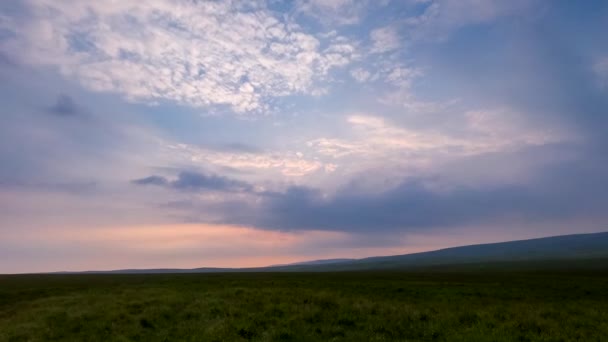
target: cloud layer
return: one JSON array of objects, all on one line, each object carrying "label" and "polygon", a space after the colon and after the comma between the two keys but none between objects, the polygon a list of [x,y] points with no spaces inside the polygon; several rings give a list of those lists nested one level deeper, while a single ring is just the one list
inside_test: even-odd
[{"label": "cloud layer", "polygon": [[14,18],[6,18],[14,37],[3,42],[3,50],[17,52],[19,60],[29,63],[54,66],[67,77],[73,77],[91,90],[118,93],[133,101],[148,102],[171,100],[177,103],[198,106],[227,105],[237,113],[269,110],[269,99],[295,94],[315,94],[321,90],[320,82],[327,78],[331,69],[348,64],[355,54],[355,46],[343,37],[336,36],[325,40],[307,33],[295,22],[272,11],[260,2],[246,4],[229,1],[205,2],[175,1],[158,1],[143,3],[139,1],[123,1],[110,4],[85,1],[63,1],[28,1],[31,16],[24,22],[13,22]]}]

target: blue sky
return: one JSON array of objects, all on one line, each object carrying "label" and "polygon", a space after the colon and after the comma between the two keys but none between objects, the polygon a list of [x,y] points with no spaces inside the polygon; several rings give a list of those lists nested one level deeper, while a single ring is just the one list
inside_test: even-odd
[{"label": "blue sky", "polygon": [[0,3],[0,118],[0,273],[144,267],[251,266],[312,259],[404,253],[463,244],[606,230],[608,197],[607,169],[608,89],[608,5],[604,1],[512,0],[406,0],[192,1],[178,0],[130,1],[7,0]]}]

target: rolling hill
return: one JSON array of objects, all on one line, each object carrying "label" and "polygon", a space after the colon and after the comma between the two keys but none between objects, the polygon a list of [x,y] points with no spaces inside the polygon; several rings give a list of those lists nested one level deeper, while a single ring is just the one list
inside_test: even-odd
[{"label": "rolling hill", "polygon": [[483,244],[455,247],[426,252],[401,255],[372,257],[360,259],[336,259],[305,261],[292,264],[253,268],[211,268],[207,267],[190,269],[132,269],[105,271],[90,271],[85,273],[205,273],[228,272],[312,272],[378,270],[431,269],[487,269],[514,268],[518,269],[553,268],[608,269],[608,232],[598,233],[568,235],[495,243]]},{"label": "rolling hill", "polygon": [[453,265],[491,263],[524,263],[558,261],[562,262],[580,260],[608,259],[608,232],[603,233],[581,234],[560,236],[495,243],[455,247],[426,252],[401,255],[365,258],[343,263],[329,265],[338,267],[345,270],[370,269],[409,268],[418,267],[433,267],[441,265]]}]

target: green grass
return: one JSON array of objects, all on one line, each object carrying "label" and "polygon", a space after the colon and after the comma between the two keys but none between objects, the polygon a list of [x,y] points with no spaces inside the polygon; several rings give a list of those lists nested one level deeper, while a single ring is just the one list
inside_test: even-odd
[{"label": "green grass", "polygon": [[553,272],[549,273],[495,272],[462,272],[261,273],[134,275],[36,275],[0,276],[0,341],[326,341],[606,341],[608,334],[608,272]]}]

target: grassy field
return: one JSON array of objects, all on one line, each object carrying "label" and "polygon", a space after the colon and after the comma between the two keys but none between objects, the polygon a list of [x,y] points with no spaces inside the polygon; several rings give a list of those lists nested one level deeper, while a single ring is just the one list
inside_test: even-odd
[{"label": "grassy field", "polygon": [[485,272],[433,272],[272,273],[194,274],[118,275],[36,275],[0,276],[0,341],[356,341],[608,341],[608,272]]}]

